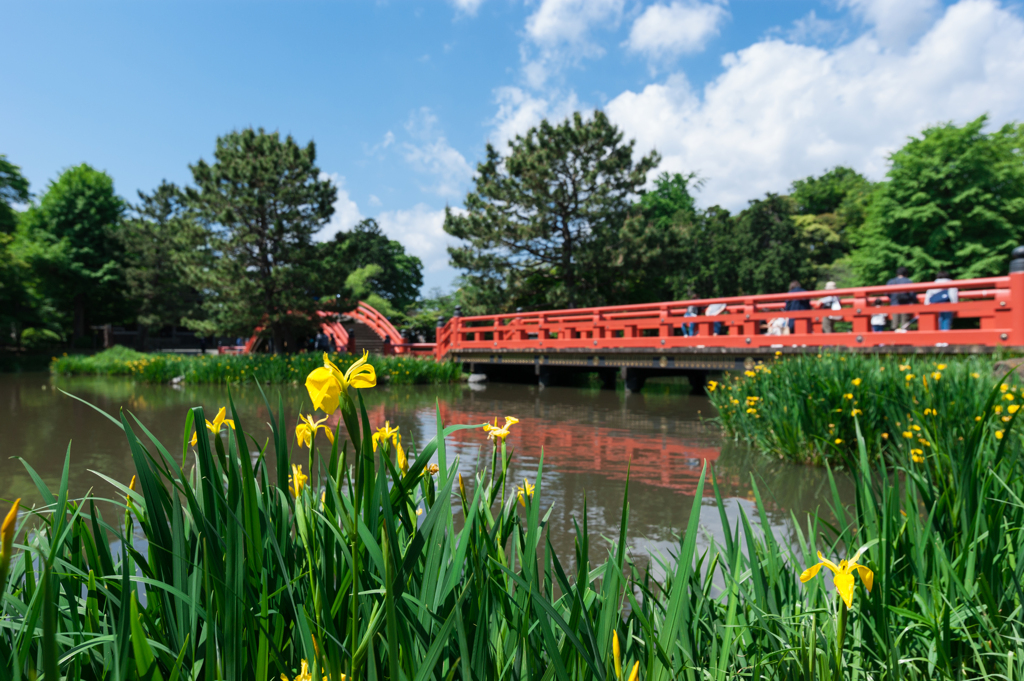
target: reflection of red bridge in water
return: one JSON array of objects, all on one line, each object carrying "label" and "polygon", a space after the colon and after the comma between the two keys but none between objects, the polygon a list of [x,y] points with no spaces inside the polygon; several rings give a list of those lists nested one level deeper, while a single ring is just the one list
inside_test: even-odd
[{"label": "reflection of red bridge in water", "polygon": [[[513,427],[507,444],[514,447],[518,461],[539,459],[543,448],[546,469],[568,474],[595,474],[614,480],[625,480],[628,463],[631,481],[674,490],[688,495],[694,492],[704,463],[717,460],[720,449],[705,442],[688,443],[671,434],[639,434],[625,429],[570,422],[558,422],[519,415],[522,421]],[[476,411],[469,411],[441,402],[440,411],[444,425],[482,423],[495,415]],[[461,449],[479,446],[481,452],[490,452],[490,444],[482,430],[460,430],[448,436],[447,442]],[[384,426],[386,415],[384,404],[367,409],[372,428]],[[409,425],[392,423],[399,426],[407,433]],[[713,435],[699,440],[717,440],[717,435]],[[426,441],[415,443],[421,448]],[[499,415],[499,423],[503,423],[503,415]]]}]

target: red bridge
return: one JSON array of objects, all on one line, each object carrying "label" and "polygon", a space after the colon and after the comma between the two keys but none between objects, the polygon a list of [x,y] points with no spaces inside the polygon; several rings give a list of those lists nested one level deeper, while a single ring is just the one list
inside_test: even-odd
[{"label": "red bridge", "polygon": [[[686,373],[701,386],[709,372],[743,369],[758,359],[773,357],[777,353],[819,352],[822,347],[837,347],[860,352],[911,354],[934,353],[985,353],[999,347],[1024,348],[1024,246],[1014,250],[1009,275],[950,282],[852,288],[835,290],[691,300],[632,305],[477,316],[455,316],[437,330],[436,359],[469,363],[471,372],[487,374],[490,379],[520,379],[531,370],[542,386],[559,382],[567,373],[598,372],[606,382],[621,374],[628,390],[639,390],[647,377]],[[927,289],[956,288],[958,302],[924,304]],[[890,296],[901,291],[916,293],[919,304],[890,306]],[[909,329],[891,330],[893,314],[910,314]],[[810,301],[812,310],[783,311],[789,300]],[[940,313],[954,313],[953,329],[939,330]],[[871,317],[886,314],[886,331],[872,331]],[[836,295],[842,307],[820,306],[819,299]],[[770,329],[788,326],[791,319],[793,331],[784,335],[772,335]],[[824,317],[832,317],[833,333],[823,333]],[[700,311],[694,316],[687,316],[690,307]],[[683,324],[695,334],[684,335]]]}]

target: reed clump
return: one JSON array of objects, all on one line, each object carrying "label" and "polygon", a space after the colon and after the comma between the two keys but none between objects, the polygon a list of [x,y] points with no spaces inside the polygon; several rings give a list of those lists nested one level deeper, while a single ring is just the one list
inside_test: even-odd
[{"label": "reed clump", "polygon": [[[718,420],[729,435],[752,442],[759,450],[794,462],[819,464],[830,461],[855,468],[858,459],[856,425],[860,427],[870,455],[892,463],[919,458],[936,448],[954,452],[977,422],[984,420],[993,436],[1024,402],[1013,376],[995,376],[992,357],[947,357],[872,355],[827,352],[817,355],[797,355],[769,363],[759,363],[742,373],[728,374],[721,380],[708,382],[708,396],[718,411]],[[997,387],[1001,392],[994,405],[987,406],[989,393]]]},{"label": "reed clump", "polygon": [[[144,353],[118,346],[93,355],[68,355],[53,358],[50,364],[51,373],[61,375],[123,376],[150,383],[166,383],[176,379],[193,384],[238,384],[258,378],[261,383],[292,383],[304,381],[306,375],[320,363],[319,353],[220,355],[182,355],[170,353]],[[372,356],[369,360],[382,380],[395,384],[434,384],[456,382],[462,378],[461,365],[453,362],[436,362],[430,357]],[[349,363],[357,358],[347,354],[331,354],[338,363]]]},{"label": "reed clump", "polygon": [[[444,426],[420,451],[405,451],[400,424],[370,424],[359,393],[377,382],[371,366],[356,362],[344,369],[326,359],[305,382],[316,412],[301,418],[294,453],[280,399],[265,446],[246,432],[232,405],[209,422],[200,407],[187,411],[179,456],[160,443],[129,413],[109,418],[124,432],[138,472],[131,484],[111,480],[123,498],[69,500],[67,468],[56,494],[37,481],[45,503],[3,524],[4,555],[11,569],[0,577],[0,679],[378,679],[415,681],[465,679],[665,680],[670,679],[1014,679],[1023,673],[1024,484],[1015,412],[1005,423],[992,409],[1004,395],[996,385],[986,394],[980,420],[963,425],[964,439],[935,437],[939,427],[961,428],[939,416],[928,431],[935,443],[919,461],[903,459],[881,473],[873,472],[860,414],[854,416],[856,504],[845,508],[832,481],[833,524],[812,516],[794,521],[794,546],[776,539],[755,483],[756,514],[729,511],[711,475],[702,474],[687,525],[672,559],[654,557],[665,577],[658,580],[627,552],[629,481],[617,533],[602,564],[591,565],[587,507],[580,509],[573,557],[555,555],[542,459],[531,481],[506,480],[515,437],[530,437],[529,421],[506,417],[503,423]],[[479,471],[466,471],[446,452],[444,434],[475,427],[493,443],[491,460]],[[712,495],[724,532],[723,543],[697,550],[704,491]],[[341,424],[330,430],[326,417],[339,411]],[[317,444],[330,445],[320,465]]]}]

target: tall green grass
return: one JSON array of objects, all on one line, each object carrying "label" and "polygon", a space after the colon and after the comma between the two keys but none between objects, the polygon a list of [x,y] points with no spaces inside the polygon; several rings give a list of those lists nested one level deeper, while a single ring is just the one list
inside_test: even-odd
[{"label": "tall green grass", "polygon": [[[385,441],[375,451],[362,398],[342,409],[346,426],[298,496],[288,489],[292,463],[308,467],[321,459],[303,448],[291,453],[283,409],[272,410],[268,445],[250,434],[234,413],[236,429],[186,445],[194,426],[207,418],[200,407],[187,411],[180,450],[165,448],[129,413],[110,419],[124,431],[138,471],[138,492],[112,479],[128,499],[68,499],[66,474],[55,494],[39,482],[45,504],[19,520],[11,573],[0,591],[0,679],[265,679],[293,678],[307,660],[312,678],[394,680],[553,679],[614,680],[613,637],[621,642],[624,676],[639,662],[638,679],[1014,679],[1023,673],[1024,494],[1020,435],[991,410],[1002,395],[997,387],[985,393],[981,420],[959,425],[940,414],[928,431],[935,442],[922,463],[902,462],[886,473],[874,474],[859,414],[854,420],[856,504],[844,509],[832,482],[833,525],[812,517],[796,519],[799,545],[795,550],[776,541],[755,483],[756,514],[728,514],[712,474],[703,474],[676,552],[652,573],[627,551],[629,482],[607,560],[591,565],[587,507],[578,509],[574,556],[559,556],[553,551],[543,458],[532,482],[536,490],[519,501],[515,482],[504,479],[513,450],[500,443],[484,470],[462,472],[440,436],[409,456],[406,473]],[[838,601],[825,572],[802,586],[797,576],[822,553],[836,559],[863,545],[875,582],[869,594],[858,581],[842,650],[837,637]],[[704,493],[712,496],[725,533],[723,542],[698,551]],[[511,440],[530,437],[529,420],[512,427]],[[943,439],[931,433],[961,427],[966,439]],[[479,426],[445,426],[438,421],[438,433]]]},{"label": "tall green grass", "polygon": [[[181,355],[166,353],[148,354],[117,346],[95,355],[68,355],[53,358],[50,367],[52,373],[64,375],[128,376],[145,382],[166,383],[180,377],[186,383],[231,384],[252,381],[257,375],[262,383],[287,383],[302,382],[311,370],[322,365],[322,353],[303,353],[287,355],[254,354],[242,355]],[[381,379],[396,384],[447,383],[461,380],[461,365],[450,362],[437,363],[432,358],[389,356],[371,356],[370,361]],[[350,364],[356,357],[341,354],[331,356],[336,363]]]},{"label": "tall green grass", "polygon": [[858,457],[855,425],[859,422],[870,456],[898,462],[911,460],[911,450],[955,450],[983,415],[993,434],[1016,407],[1024,403],[1024,395],[1017,393],[1013,377],[1006,378],[1006,390],[986,416],[987,395],[1004,381],[1004,377],[994,375],[991,357],[904,357],[842,353],[793,356],[773,363],[762,363],[741,374],[728,375],[708,386],[708,396],[718,411],[718,418],[727,434],[753,442],[761,451],[797,462],[819,464],[830,460],[855,467]]}]

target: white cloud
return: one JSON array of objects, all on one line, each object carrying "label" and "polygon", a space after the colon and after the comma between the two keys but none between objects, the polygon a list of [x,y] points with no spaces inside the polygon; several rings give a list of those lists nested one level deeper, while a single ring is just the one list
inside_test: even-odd
[{"label": "white cloud", "polygon": [[[421,203],[408,210],[385,211],[379,214],[376,219],[383,232],[390,238],[399,241],[405,248],[406,252],[419,257],[424,265],[424,281],[423,290],[429,290],[434,287],[448,288],[452,281],[459,273],[449,265],[447,246],[458,242],[443,230],[445,211],[433,209]],[[452,208],[457,213],[465,212],[460,208]]]},{"label": "white cloud", "polygon": [[605,50],[591,40],[590,32],[593,27],[600,25],[617,26],[622,14],[624,0],[542,0],[540,6],[526,21],[526,36],[531,44],[521,46],[521,57],[524,63],[524,75],[528,84],[534,88],[541,88],[553,73],[565,66],[576,64],[584,57],[600,57]]},{"label": "white cloud", "polygon": [[463,155],[448,144],[447,138],[437,129],[437,119],[427,106],[412,114],[405,127],[410,136],[419,143],[407,143],[403,145],[405,158],[417,171],[433,175],[438,182],[427,190],[442,196],[458,196],[462,191],[465,184],[472,177],[473,171]]},{"label": "white cloud", "polygon": [[449,0],[456,8],[459,14],[474,16],[479,8],[482,4],[484,0]]},{"label": "white cloud", "polygon": [[940,7],[940,0],[840,0],[840,6],[849,7],[867,23],[873,26],[877,38],[884,47],[899,48],[906,46],[911,40],[919,36],[930,27],[938,14]]},{"label": "white cloud", "polygon": [[663,58],[701,51],[709,39],[719,34],[720,26],[729,15],[724,7],[715,3],[686,2],[674,1],[669,5],[655,4],[650,6],[634,21],[626,45],[630,51],[642,53],[651,58]]},{"label": "white cloud", "polygon": [[822,42],[832,37],[842,35],[841,29],[836,22],[831,21],[817,17],[816,12],[812,9],[807,15],[793,22],[793,26],[786,34],[787,39],[792,42],[813,44]]},{"label": "white cloud", "polygon": [[348,191],[344,188],[345,178],[337,173],[328,174],[320,172],[319,180],[330,179],[337,188],[337,195],[334,205],[335,211],[330,220],[316,235],[317,240],[326,241],[334,237],[336,233],[350,229],[363,218],[355,201],[351,199]]},{"label": "white cloud", "polygon": [[382,206],[381,200],[376,195],[370,194],[368,199],[370,204],[376,207]]},{"label": "white cloud", "polygon": [[575,92],[561,97],[555,96],[550,98],[536,97],[517,87],[508,86],[495,89],[495,98],[498,105],[498,112],[489,123],[494,127],[489,139],[503,154],[507,149],[506,143],[540,123],[542,119],[546,118],[553,122],[564,119],[581,108]]},{"label": "white cloud", "polygon": [[767,39],[723,58],[724,73],[697,93],[681,73],[637,92],[625,91],[606,105],[607,114],[636,140],[639,154],[656,147],[664,157],[662,169],[674,172],[696,171],[708,180],[700,196],[701,204],[718,203],[735,210],[744,207],[747,201],[769,191],[784,192],[793,180],[838,164],[849,165],[879,180],[886,173],[886,155],[927,126],[951,119],[961,123],[988,112],[995,123],[1024,118],[1024,20],[992,0],[963,0],[950,8],[917,42],[901,53],[885,49],[872,32],[832,51]]}]

